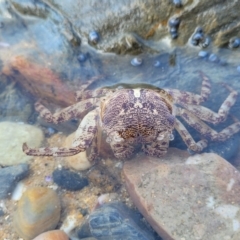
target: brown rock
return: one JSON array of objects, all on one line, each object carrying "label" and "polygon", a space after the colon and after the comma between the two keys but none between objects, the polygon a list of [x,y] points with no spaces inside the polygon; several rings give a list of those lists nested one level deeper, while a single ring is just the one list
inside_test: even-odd
[{"label": "brown rock", "polygon": [[57,195],[54,190],[48,188],[40,187],[33,187],[26,190],[20,200],[19,200],[16,212],[14,213],[13,222],[13,226],[15,230],[19,235],[19,236],[25,238],[23,239],[29,240],[46,231],[54,229],[57,225],[59,221],[61,208],[60,205],[60,201]]},{"label": "brown rock", "polygon": [[60,230],[52,230],[54,231],[49,231],[41,234],[39,235],[35,238],[32,240],[67,240],[69,239],[65,232]]},{"label": "brown rock", "polygon": [[[59,105],[63,107],[68,106],[75,103],[74,94],[75,90],[74,90],[60,79],[60,77],[50,69],[46,67],[40,65],[36,63],[30,59],[26,59],[25,57],[21,56],[17,56],[12,58],[8,64],[3,69],[3,73],[19,82],[24,88],[27,92],[28,91],[38,99],[46,100],[49,103],[54,103]],[[19,73],[17,76],[14,71],[18,71]]]},{"label": "brown rock", "polygon": [[159,234],[163,239],[167,240],[172,239],[176,240],[185,239],[198,239],[205,240],[209,239],[214,240],[225,239],[238,240],[240,235],[240,173],[230,164],[218,155],[211,153],[198,154],[189,157],[186,152],[176,149],[170,148],[167,155],[161,159],[153,158],[148,156],[140,155],[130,161],[125,162],[123,171],[126,181],[126,187],[132,199],[140,211],[151,225]]}]

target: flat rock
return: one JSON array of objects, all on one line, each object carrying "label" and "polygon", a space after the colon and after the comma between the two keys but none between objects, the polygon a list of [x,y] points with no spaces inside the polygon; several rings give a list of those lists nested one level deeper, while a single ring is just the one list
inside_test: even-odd
[{"label": "flat rock", "polygon": [[29,171],[29,165],[25,163],[21,164],[14,166],[3,168],[0,169],[0,187],[1,185],[0,192],[0,199],[5,198],[11,194],[13,189],[17,183],[19,181],[28,175]]},{"label": "flat rock", "polygon": [[31,125],[19,123],[9,122],[1,122],[0,125],[0,164],[4,165],[11,165],[26,162],[32,158],[32,156],[27,156],[22,150],[22,143],[27,142],[32,147],[39,147],[44,137],[42,131],[38,128]]},{"label": "flat rock", "polygon": [[134,159],[124,163],[123,173],[126,181],[126,187],[133,201],[145,218],[164,240],[200,239],[205,240],[209,239],[214,240],[225,239],[238,240],[240,235],[240,172],[225,160],[216,154],[212,153],[197,154],[193,156],[189,156],[187,152],[181,150],[170,148],[168,152],[163,158],[159,159],[143,155],[139,155]]}]

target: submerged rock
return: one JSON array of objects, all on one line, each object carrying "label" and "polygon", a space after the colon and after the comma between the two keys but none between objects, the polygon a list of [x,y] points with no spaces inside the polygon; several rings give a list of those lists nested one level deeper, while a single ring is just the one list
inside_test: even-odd
[{"label": "submerged rock", "polygon": [[44,137],[42,131],[38,128],[31,125],[19,123],[9,122],[1,122],[0,125],[0,164],[4,165],[11,165],[26,162],[32,158],[32,156],[27,156],[22,150],[22,144],[25,142],[29,143],[31,147],[39,147]]},{"label": "submerged rock", "polygon": [[0,169],[0,187],[1,185],[0,192],[0,199],[8,197],[12,192],[13,189],[17,183],[19,181],[27,176],[29,172],[29,165],[25,163],[23,164],[21,164],[14,166],[3,168]]},{"label": "submerged rock", "polygon": [[101,207],[96,210],[91,214],[89,216],[78,231],[77,234],[80,239],[84,239],[88,237],[94,237],[99,240],[111,239],[112,240],[124,239],[133,240],[154,240],[153,233],[148,229],[147,229],[141,221],[141,216],[134,211],[127,208],[124,204],[117,202],[110,204],[105,204]]},{"label": "submerged rock", "polygon": [[46,231],[54,229],[57,225],[59,221],[60,217],[61,206],[60,205],[60,201],[57,195],[54,190],[48,188],[38,187],[34,187],[27,190],[26,191],[21,198],[18,203],[17,209],[14,214],[13,221],[14,230],[19,234],[19,236],[27,240],[31,240],[38,235]]},{"label": "submerged rock", "polygon": [[43,233],[39,235],[35,238],[32,240],[67,240],[69,239],[67,235],[64,231],[60,230],[53,230],[51,231],[50,231]]},{"label": "submerged rock", "polygon": [[159,159],[141,155],[130,161],[125,162],[123,170],[127,189],[133,201],[145,218],[163,239],[209,239],[213,240],[224,239],[232,239],[237,240],[240,235],[240,173],[229,163],[219,156],[213,153],[198,154],[189,157],[186,152],[176,149],[170,148],[165,156]]},{"label": "submerged rock", "polygon": [[53,181],[62,188],[65,189],[72,191],[75,191],[80,190],[86,186],[88,185],[88,180],[81,175],[77,173],[67,169],[63,168],[64,169],[56,169],[53,173]]}]

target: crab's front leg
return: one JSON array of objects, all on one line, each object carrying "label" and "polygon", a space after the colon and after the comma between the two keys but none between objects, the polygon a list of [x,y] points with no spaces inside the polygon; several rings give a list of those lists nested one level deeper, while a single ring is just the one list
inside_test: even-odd
[{"label": "crab's front leg", "polygon": [[85,116],[80,124],[80,125],[75,134],[75,139],[72,144],[73,145],[69,148],[60,148],[56,147],[50,148],[49,147],[43,148],[29,148],[25,142],[23,145],[23,150],[27,155],[36,156],[56,156],[60,157],[71,156],[79,153],[84,151],[89,147],[90,147],[93,140],[97,132],[98,122],[98,109],[94,109],[96,110],[90,112]]},{"label": "crab's front leg", "polygon": [[35,104],[35,108],[38,113],[39,111],[40,116],[46,120],[48,122],[57,124],[63,122],[76,118],[76,119],[80,117],[82,113],[92,108],[97,105],[96,104],[97,100],[93,98],[85,100],[84,100],[68,107],[61,110],[60,111],[53,114],[44,106],[39,102],[36,102]]},{"label": "crab's front leg", "polygon": [[183,91],[176,89],[163,89],[166,91],[172,96],[175,102],[175,103],[182,104],[193,104],[198,105],[203,102],[207,100],[211,92],[211,86],[209,78],[204,74],[200,71],[199,73],[202,79],[202,84],[201,91],[200,95],[189,92]]},{"label": "crab's front leg", "polygon": [[143,152],[148,155],[158,157],[164,156],[167,152],[167,151],[169,144],[169,138],[167,135],[166,137],[160,140],[157,140],[153,142],[150,144],[144,144],[142,147]]}]

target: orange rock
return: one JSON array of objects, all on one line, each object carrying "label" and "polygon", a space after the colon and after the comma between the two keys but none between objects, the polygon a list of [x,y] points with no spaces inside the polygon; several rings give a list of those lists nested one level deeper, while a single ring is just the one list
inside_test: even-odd
[{"label": "orange rock", "polygon": [[[75,102],[74,94],[75,90],[61,80],[59,76],[50,69],[46,67],[40,65],[29,59],[27,59],[22,56],[17,56],[12,59],[8,65],[4,66],[3,70],[3,74],[4,74],[13,78],[22,85],[25,90],[28,91],[38,99],[46,100],[48,104],[49,103],[54,103],[63,107],[71,105]],[[20,72],[16,75],[14,71]]]},{"label": "orange rock", "polygon": [[13,225],[14,229],[18,234],[21,237],[27,240],[31,240],[39,234],[49,230],[53,230],[57,225],[59,221],[61,208],[59,198],[55,191],[51,189],[43,187],[33,187],[26,190],[21,198],[18,203],[17,209],[13,217]]},{"label": "orange rock", "polygon": [[32,240],[69,240],[69,239],[65,232],[60,230],[52,230],[54,231],[49,231],[41,234],[39,235],[35,238]]}]

